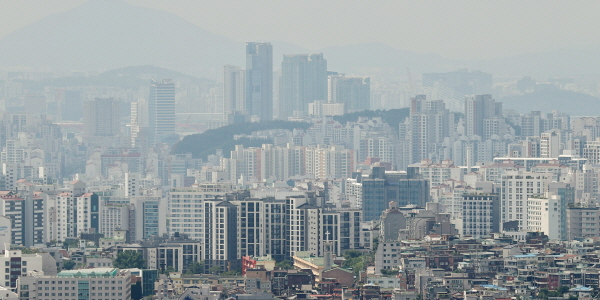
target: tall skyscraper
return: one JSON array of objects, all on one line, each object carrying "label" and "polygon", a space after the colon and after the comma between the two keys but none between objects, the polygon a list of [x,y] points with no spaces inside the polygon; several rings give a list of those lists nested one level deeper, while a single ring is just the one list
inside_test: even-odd
[{"label": "tall skyscraper", "polygon": [[[483,140],[487,139],[486,135],[497,134],[494,130],[486,130],[489,126],[493,119],[502,119],[502,102],[497,102],[488,94],[485,95],[478,95],[471,97],[467,97],[465,103],[465,132],[466,136],[479,135]],[[503,127],[503,122],[501,120],[502,125],[498,126]]]},{"label": "tall skyscraper", "polygon": [[227,65],[223,67],[223,110],[225,118],[232,113],[243,113],[245,110],[245,71],[240,69],[240,67],[236,66]]},{"label": "tall skyscraper", "polygon": [[117,136],[120,132],[120,101],[110,98],[96,98],[96,99],[84,102],[84,128],[85,136],[92,137],[110,137]]},{"label": "tall skyscraper", "polygon": [[138,99],[138,101],[131,102],[130,110],[131,112],[129,130],[130,128],[131,147],[141,147],[147,144],[141,141],[147,141],[148,129],[148,102],[144,99]]},{"label": "tall skyscraper", "polygon": [[329,75],[328,82],[328,103],[344,103],[347,112],[360,111],[370,109],[370,77],[347,77],[343,74],[332,73],[334,74]]},{"label": "tall skyscraper", "polygon": [[150,92],[148,104],[149,127],[152,142],[159,142],[164,138],[175,133],[175,85],[173,81],[169,79],[163,79],[160,81],[151,80]]},{"label": "tall skyscraper", "polygon": [[61,104],[61,108],[62,120],[69,121],[78,121],[81,119],[83,110],[82,105],[83,102],[81,98],[81,92],[72,90],[73,91],[64,91],[64,96],[63,101]]},{"label": "tall skyscraper", "polygon": [[454,126],[454,121],[453,116],[445,106],[444,100],[427,100],[425,95],[418,95],[412,99],[410,115],[411,126],[410,141],[410,145],[411,163],[419,162],[423,159],[428,159],[436,144],[442,143],[445,137],[451,136]]},{"label": "tall skyscraper", "polygon": [[280,118],[283,119],[295,115],[302,116],[306,115],[308,111],[308,104],[318,100],[326,100],[327,96],[327,63],[322,54],[306,54],[284,55],[282,66],[279,100]]},{"label": "tall skyscraper", "polygon": [[272,45],[269,43],[264,43],[248,42],[246,45],[246,106],[245,108],[251,115],[260,117],[261,120],[267,121],[273,119],[273,68]]}]

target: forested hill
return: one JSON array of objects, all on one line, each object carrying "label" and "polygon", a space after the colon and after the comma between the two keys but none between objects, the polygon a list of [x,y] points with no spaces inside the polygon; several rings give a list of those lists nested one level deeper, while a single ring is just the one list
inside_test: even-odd
[{"label": "forested hill", "polygon": [[341,116],[334,116],[334,120],[346,125],[347,122],[353,122],[357,121],[359,117],[369,117],[367,118],[381,117],[383,121],[395,129],[397,129],[399,124],[405,120],[409,116],[410,110],[409,108],[400,108],[402,109],[380,110],[368,110],[356,112],[345,114]]},{"label": "forested hill", "polygon": [[[259,147],[263,144],[273,142],[269,139],[251,139],[245,138],[234,140],[234,135],[243,134],[250,134],[256,131],[272,129],[284,129],[291,130],[297,128],[305,129],[309,128],[312,124],[301,122],[277,121],[269,121],[267,122],[233,124],[215,129],[208,130],[200,134],[186,136],[182,140],[175,144],[171,152],[173,154],[192,153],[193,157],[206,159],[209,155],[214,154],[217,149],[222,149],[224,154],[228,156],[229,152],[235,149],[235,145],[241,144],[247,147]],[[333,118],[343,124],[356,121],[360,117],[369,117],[367,118],[379,117],[395,129],[397,129],[399,123],[403,121],[409,114],[409,108],[401,108],[403,109],[381,110],[373,111],[369,110],[351,113],[340,116],[336,116]]]},{"label": "forested hill", "polygon": [[217,149],[222,149],[224,154],[227,154],[235,148],[235,145],[241,144],[247,147],[259,147],[265,143],[272,143],[272,140],[248,139],[244,139],[234,140],[234,135],[241,134],[251,134],[252,132],[273,129],[283,129],[292,130],[296,128],[307,129],[312,124],[301,122],[277,121],[269,121],[265,122],[249,122],[229,125],[215,129],[210,129],[200,134],[196,134],[185,136],[182,140],[175,144],[171,152],[173,154],[192,153],[193,157],[206,159],[209,155],[214,154]]}]

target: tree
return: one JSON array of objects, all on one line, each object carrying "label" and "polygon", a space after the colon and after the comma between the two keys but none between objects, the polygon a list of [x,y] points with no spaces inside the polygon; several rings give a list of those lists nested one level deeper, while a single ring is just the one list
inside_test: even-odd
[{"label": "tree", "polygon": [[24,248],[20,251],[22,251],[22,254],[33,254],[40,253],[40,250],[37,248]]},{"label": "tree", "polygon": [[365,269],[367,261],[368,261],[372,258],[365,253],[357,250],[347,250],[344,254],[345,261],[342,266],[348,269],[352,269],[355,276]]},{"label": "tree", "polygon": [[146,263],[143,258],[142,253],[132,250],[125,250],[125,251],[118,253],[117,256],[113,262],[114,267],[121,269],[137,268],[141,269],[145,268]]},{"label": "tree", "polygon": [[76,262],[72,260],[64,260],[63,263],[63,269],[68,270],[73,270],[75,268],[76,264]]},{"label": "tree", "polygon": [[345,259],[350,259],[359,257],[363,256],[363,252],[356,250],[349,250],[345,251],[343,256],[344,256]]},{"label": "tree", "polygon": [[69,239],[63,242],[63,248],[67,249],[67,250],[71,248],[75,248],[79,247],[79,240],[77,239]]},{"label": "tree", "polygon": [[204,273],[204,262],[202,261],[194,261],[189,265],[186,273],[191,274],[200,274]]},{"label": "tree", "polygon": [[397,275],[398,273],[398,269],[381,269],[380,271],[382,275],[390,276]]},{"label": "tree", "polygon": [[558,296],[562,296],[564,294],[569,292],[570,288],[571,287],[567,286],[562,285],[558,287],[557,291],[560,295]]},{"label": "tree", "polygon": [[373,250],[371,251],[376,252],[379,244],[379,238],[377,237],[373,239]]},{"label": "tree", "polygon": [[212,274],[216,274],[214,275],[221,273],[222,270],[220,266],[214,266],[210,268],[209,269],[209,273]]},{"label": "tree", "polygon": [[227,271],[220,274],[222,276],[237,276],[241,275],[241,272],[237,271]]},{"label": "tree", "polygon": [[284,260],[276,263],[276,267],[278,267],[283,270],[289,270],[294,269],[293,263],[291,261],[287,260]]}]

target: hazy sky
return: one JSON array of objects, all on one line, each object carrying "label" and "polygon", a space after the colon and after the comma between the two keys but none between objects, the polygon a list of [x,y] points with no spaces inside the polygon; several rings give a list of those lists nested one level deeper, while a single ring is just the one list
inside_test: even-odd
[{"label": "hazy sky", "polygon": [[[228,0],[210,1],[188,0],[126,0],[133,4],[166,11],[177,15],[207,30],[241,42],[253,40],[278,40],[293,43],[314,50],[329,46],[354,44],[366,42],[381,42],[398,49],[420,52],[434,52],[450,58],[465,58],[472,59],[502,57],[531,52],[540,52],[550,49],[599,47],[600,25],[600,1],[593,0],[563,1],[533,1],[525,0],[485,1],[412,1],[388,0],[383,1],[325,0]],[[0,37],[47,15],[67,10],[85,2],[84,0],[0,0]]]}]

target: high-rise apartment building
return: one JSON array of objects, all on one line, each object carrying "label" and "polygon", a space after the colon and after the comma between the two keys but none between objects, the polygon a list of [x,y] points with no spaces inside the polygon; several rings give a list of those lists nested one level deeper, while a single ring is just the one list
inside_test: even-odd
[{"label": "high-rise apartment building", "polygon": [[498,195],[494,194],[484,194],[472,193],[462,195],[462,218],[463,222],[462,235],[467,236],[471,236],[475,238],[479,238],[488,236],[494,232],[499,232],[500,228],[500,200]]},{"label": "high-rise apartment building", "polygon": [[175,83],[169,79],[163,79],[160,81],[151,81],[148,105],[148,112],[150,132],[152,142],[159,142],[164,138],[175,133]]},{"label": "high-rise apartment building", "polygon": [[308,105],[316,100],[327,100],[327,63],[322,54],[306,54],[284,55],[282,66],[279,99],[279,107],[280,111],[279,118],[284,119],[291,116],[306,116],[308,113]]},{"label": "high-rise apartment building", "polygon": [[84,131],[86,136],[91,137],[110,137],[117,136],[120,132],[120,101],[116,100],[113,98],[96,98],[96,99],[84,102]]},{"label": "high-rise apartment building", "polygon": [[71,91],[64,91],[63,98],[60,109],[63,121],[77,121],[81,120],[83,109],[83,101],[81,96],[81,92],[73,90]]},{"label": "high-rise apartment building", "polygon": [[547,235],[550,240],[563,240],[567,235],[559,220],[566,219],[566,210],[562,208],[561,203],[563,199],[558,195],[554,195],[549,193],[543,196],[537,196],[528,198],[527,204],[528,210],[527,230],[533,232],[542,232]]},{"label": "high-rise apartment building", "polygon": [[231,190],[231,185],[227,184],[212,184],[206,183],[187,188],[175,188],[171,189],[169,194],[170,232],[172,233],[177,232],[188,235],[190,238],[200,240],[204,238],[204,233],[202,224],[204,223],[204,201],[213,199],[217,196],[224,196],[227,192]]},{"label": "high-rise apartment building", "polygon": [[540,196],[544,194],[545,190],[545,185],[552,181],[552,176],[549,174],[544,174],[524,172],[508,172],[502,176],[501,194],[500,192],[501,204],[501,226],[510,221],[518,221],[518,227],[519,231],[523,231],[527,229],[528,223],[528,199],[534,196]]},{"label": "high-rise apartment building", "polygon": [[223,110],[225,118],[232,113],[241,113],[245,112],[245,88],[246,84],[245,77],[245,71],[237,66],[225,65],[223,68]]},{"label": "high-rise apartment building", "polygon": [[493,134],[498,134],[497,131],[503,129],[504,123],[498,124],[490,121],[490,119],[502,119],[502,103],[494,100],[491,95],[486,94],[484,95],[478,95],[471,97],[467,97],[465,101],[465,132],[466,136],[478,135],[484,140],[489,138]]},{"label": "high-rise apartment building", "polygon": [[309,174],[321,179],[330,178],[339,178],[348,177],[355,167],[355,156],[354,151],[338,145],[332,146],[321,146],[313,147],[297,146],[275,147],[271,144],[264,144],[261,148],[255,147],[245,148],[241,145],[237,145],[231,153],[231,159],[222,159],[222,166],[232,182],[236,182],[241,179],[251,182],[268,179],[281,180],[287,180],[292,176]]},{"label": "high-rise apartment building", "polygon": [[134,196],[129,198],[131,203],[130,218],[129,217],[130,223],[129,228],[131,240],[137,241],[155,236],[159,236],[165,232],[166,224],[166,213],[167,207],[166,202],[162,197],[146,196]]},{"label": "high-rise apartment building", "polygon": [[17,182],[18,192],[8,191],[0,192],[0,215],[10,220],[10,239],[12,244],[22,245],[30,247],[44,242],[44,200],[38,195],[34,193],[30,186],[25,187],[21,184],[24,180]]},{"label": "high-rise apartment building", "polygon": [[410,122],[410,151],[412,163],[418,162],[424,159],[429,159],[435,145],[442,143],[445,137],[449,137],[453,133],[454,127],[454,121],[453,114],[447,109],[443,100],[427,100],[425,95],[418,95],[411,100]]},{"label": "high-rise apartment building", "polygon": [[566,212],[567,218],[567,240],[573,240],[577,238],[590,237],[596,237],[600,231],[599,214],[599,207],[577,206],[574,205],[567,208]]},{"label": "high-rise apartment building", "polygon": [[100,232],[100,203],[98,194],[92,193],[86,193],[86,184],[81,181],[77,180],[70,183],[68,189],[56,194],[49,195],[46,202],[47,207],[45,212],[46,216],[44,219],[45,241],[49,241],[53,240],[60,241],[64,241],[70,238],[79,238],[80,234],[85,233],[96,233]]},{"label": "high-rise apartment building", "polygon": [[[10,244],[5,244],[4,252],[0,258],[0,263],[3,267],[0,270],[1,286],[8,288],[16,292],[18,278],[27,276],[33,272],[37,272],[41,271],[48,275],[55,275],[57,270],[56,262],[50,254],[46,253],[23,254],[21,250],[9,249]],[[12,299],[10,298],[4,298],[4,293],[0,299]]]},{"label": "high-rise apartment building", "polygon": [[268,43],[247,42],[246,45],[246,101],[245,108],[251,115],[256,116],[265,121],[273,120],[273,62],[272,45]]},{"label": "high-rise apartment building", "polygon": [[129,127],[130,131],[130,135],[131,147],[145,148],[148,143],[148,128],[149,130],[148,102],[144,99],[138,99],[138,101],[131,102],[130,111],[131,109],[130,119],[130,123]]},{"label": "high-rise apartment building", "polygon": [[328,76],[328,103],[344,103],[346,112],[361,111],[370,109],[370,77],[352,77],[341,74],[334,73]]}]

